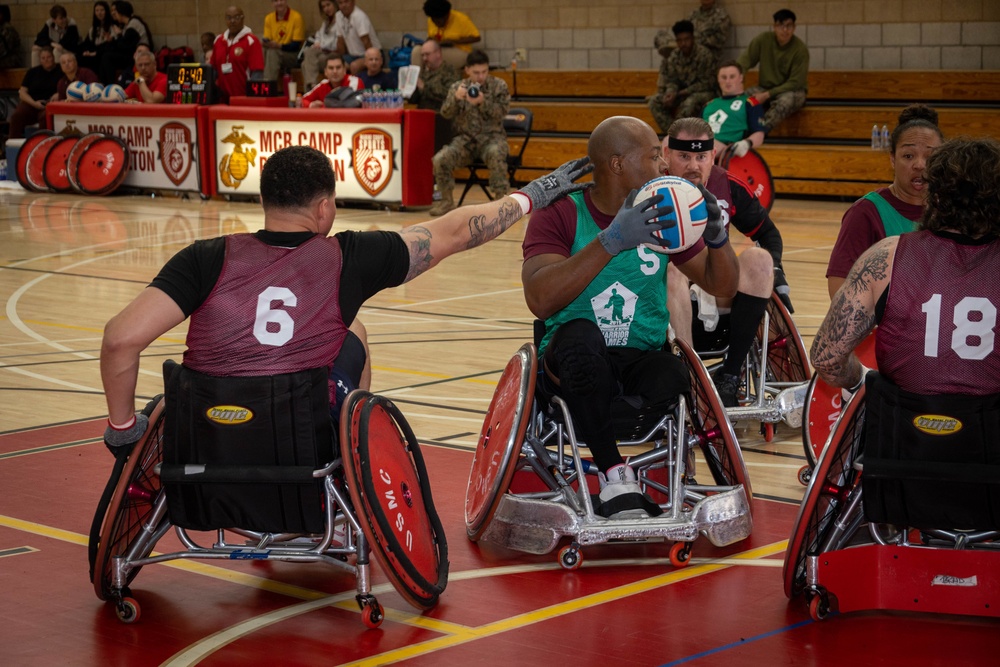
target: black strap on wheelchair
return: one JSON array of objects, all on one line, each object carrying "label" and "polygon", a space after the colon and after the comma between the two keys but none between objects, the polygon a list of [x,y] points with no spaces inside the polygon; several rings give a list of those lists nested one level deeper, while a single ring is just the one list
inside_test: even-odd
[{"label": "black strap on wheelchair", "polygon": [[162,464],[160,470],[160,480],[165,483],[189,483],[193,484],[208,483],[306,483],[313,484],[317,481],[313,476],[313,468],[309,466],[253,466],[210,464]]}]

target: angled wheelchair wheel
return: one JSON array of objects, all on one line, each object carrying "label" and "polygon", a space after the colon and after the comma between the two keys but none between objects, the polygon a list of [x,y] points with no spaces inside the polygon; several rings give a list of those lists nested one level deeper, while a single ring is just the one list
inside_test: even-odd
[{"label": "angled wheelchair wheel", "polygon": [[[767,308],[769,326],[767,334],[768,349],[767,354],[767,376],[770,381],[785,383],[803,383],[809,380],[810,373],[808,356],[801,338],[789,312],[778,296],[772,292]],[[763,321],[757,331],[757,341],[763,340]]]},{"label": "angled wheelchair wheel", "polygon": [[500,503],[502,496],[510,486],[529,422],[534,395],[537,366],[537,355],[533,344],[527,343],[518,350],[505,367],[492,398],[475,450],[466,494],[465,515],[467,534],[470,540],[477,541],[487,529]]},{"label": "angled wheelchair wheel", "polygon": [[448,574],[447,543],[443,527],[434,508],[427,472],[416,438],[397,407],[387,399],[357,390],[345,402],[341,424],[341,443],[346,484],[361,527],[375,557],[397,591],[414,606],[424,609],[433,607],[446,586]]},{"label": "angled wheelchair wheel", "polygon": [[796,519],[786,552],[783,568],[784,593],[791,599],[806,588],[806,562],[808,557],[839,548],[843,539],[850,538],[849,533],[831,543],[831,530],[852,493],[860,491],[860,473],[853,466],[863,449],[864,403],[865,390],[863,386],[851,400],[836,424],[811,477]]},{"label": "angled wheelchair wheel", "polygon": [[[115,596],[112,587],[112,557],[126,554],[143,532],[143,527],[151,517],[162,487],[159,478],[154,472],[154,467],[162,461],[162,450],[164,419],[164,402],[161,398],[147,406],[149,425],[142,439],[135,446],[121,474],[105,513],[92,574],[92,580],[96,594],[103,601]],[[132,581],[141,568],[137,567],[129,570],[126,585]],[[151,543],[136,557],[146,557],[155,544]]]},{"label": "angled wheelchair wheel", "polygon": [[[824,446],[841,412],[841,391],[839,387],[833,387],[814,374],[808,387],[803,412],[803,446],[810,467],[815,467]],[[877,363],[875,359],[875,336],[874,331],[859,344],[854,353],[864,365],[872,369],[877,369]]]},{"label": "angled wheelchair wheel", "polygon": [[674,343],[679,354],[688,367],[690,376],[692,400],[688,407],[690,426],[700,445],[716,484],[723,485],[743,485],[751,508],[753,503],[752,490],[748,473],[732,425],[727,416],[714,384],[702,361],[686,342],[676,338]]},{"label": "angled wheelchair wheel", "polygon": [[732,151],[730,145],[717,162],[729,172],[746,183],[751,191],[758,199],[762,207],[769,212],[772,208],[775,197],[773,179],[766,162],[758,152],[752,149],[742,157],[736,156]]}]

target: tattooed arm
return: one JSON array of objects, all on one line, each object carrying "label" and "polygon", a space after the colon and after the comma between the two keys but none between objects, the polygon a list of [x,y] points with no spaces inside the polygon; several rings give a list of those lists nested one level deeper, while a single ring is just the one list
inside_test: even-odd
[{"label": "tattooed arm", "polygon": [[815,337],[811,350],[811,362],[822,379],[832,385],[842,387],[852,387],[858,384],[861,378],[861,364],[852,353],[855,348],[875,327],[875,305],[888,286],[891,275],[892,264],[898,237],[891,237],[883,240],[870,248],[858,258],[844,283],[834,296],[831,306]]},{"label": "tattooed arm", "polygon": [[400,233],[409,250],[410,267],[405,283],[435,266],[443,259],[453,254],[479,246],[499,236],[523,216],[522,206],[510,196],[495,201],[483,204],[458,208],[437,219],[405,228]]}]

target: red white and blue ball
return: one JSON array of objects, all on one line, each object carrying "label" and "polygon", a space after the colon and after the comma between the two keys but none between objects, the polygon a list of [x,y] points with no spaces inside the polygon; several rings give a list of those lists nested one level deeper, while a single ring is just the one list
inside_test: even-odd
[{"label": "red white and blue ball", "polygon": [[663,201],[656,206],[660,207],[671,206],[675,211],[664,218],[675,220],[676,224],[658,231],[656,235],[664,241],[665,245],[653,243],[644,244],[649,248],[658,252],[669,254],[675,254],[686,250],[692,246],[702,237],[707,223],[708,213],[704,197],[697,187],[685,179],[675,176],[660,176],[646,183],[637,194],[634,204],[638,204],[656,195],[663,195]]}]

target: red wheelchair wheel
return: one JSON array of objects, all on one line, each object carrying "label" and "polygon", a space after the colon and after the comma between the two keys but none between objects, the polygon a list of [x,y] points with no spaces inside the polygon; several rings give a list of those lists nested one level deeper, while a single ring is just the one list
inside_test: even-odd
[{"label": "red wheelchair wheel", "polygon": [[825,550],[823,544],[830,526],[840,508],[844,506],[850,493],[856,489],[860,490],[860,472],[854,469],[853,464],[860,456],[863,444],[863,426],[865,386],[861,387],[849,403],[833,430],[829,442],[812,474],[796,519],[786,552],[783,568],[784,592],[789,599],[802,592],[806,585],[806,559]]},{"label": "red wheelchair wheel", "polygon": [[448,583],[447,542],[443,528],[434,507],[425,465],[415,436],[396,406],[388,399],[355,390],[345,403],[341,425],[345,479],[359,523],[375,557],[393,585],[403,598],[416,607],[426,609],[434,606]]},{"label": "red wheelchair wheel", "polygon": [[[773,291],[767,306],[769,325],[767,335],[768,348],[767,361],[768,378],[772,381],[784,383],[803,383],[809,379],[809,361],[803,342],[785,305]],[[757,332],[758,340],[763,338],[762,323]]]},{"label": "red wheelchair wheel", "polygon": [[64,138],[57,135],[51,135],[46,137],[36,144],[28,155],[25,170],[25,178],[30,185],[32,190],[39,192],[47,192],[49,189],[44,177],[44,170],[46,161],[51,149]]},{"label": "red wheelchair wheel", "polygon": [[499,380],[480,433],[472,464],[466,495],[465,514],[467,533],[470,540],[477,541],[487,529],[503,495],[510,486],[527,428],[534,396],[537,357],[533,343],[525,343],[508,363]]},{"label": "red wheelchair wheel", "polygon": [[18,154],[15,167],[17,180],[21,186],[30,191],[36,191],[34,187],[27,179],[27,167],[28,159],[36,146],[45,139],[54,135],[51,131],[45,130],[36,133],[25,139]]},{"label": "red wheelchair wheel", "polygon": [[127,175],[129,163],[129,152],[124,142],[118,138],[110,135],[105,135],[89,144],[77,157],[75,167],[76,183],[81,193],[100,196],[109,194],[119,187]]},{"label": "red wheelchair wheel", "polygon": [[74,190],[69,182],[67,174],[67,160],[70,152],[79,140],[80,136],[74,135],[72,136],[64,137],[49,150],[43,166],[43,178],[48,188],[56,192],[64,193]]},{"label": "red wheelchair wheel", "polygon": [[753,506],[752,490],[747,470],[733,429],[714,384],[702,361],[688,344],[679,338],[674,343],[690,372],[691,398],[688,408],[690,422],[689,426],[698,439],[715,482],[720,485],[743,485],[751,511]]},{"label": "red wheelchair wheel", "polygon": [[82,154],[95,142],[105,136],[103,133],[97,132],[84,135],[78,139],[77,143],[71,148],[67,158],[67,179],[72,189],[77,192],[83,193],[77,178],[78,174],[79,160]]},{"label": "red wheelchair wheel", "polygon": [[769,169],[766,163],[759,153],[752,149],[742,157],[737,157],[728,148],[720,158],[720,165],[732,174],[747,184],[750,190],[758,199],[762,207],[769,212],[774,202],[774,183]]}]

